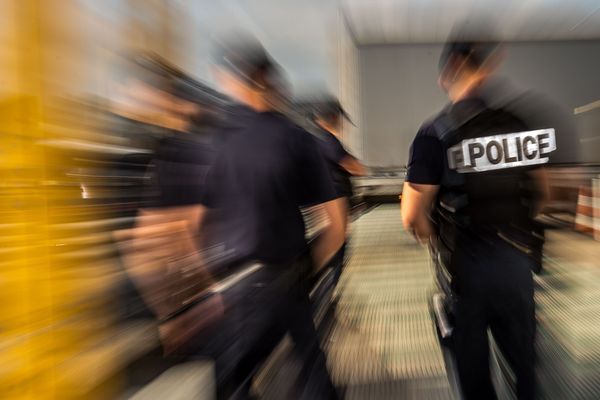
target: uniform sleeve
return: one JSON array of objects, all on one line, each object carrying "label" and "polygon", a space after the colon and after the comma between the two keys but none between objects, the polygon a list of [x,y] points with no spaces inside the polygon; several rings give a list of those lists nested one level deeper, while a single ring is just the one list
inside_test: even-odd
[{"label": "uniform sleeve", "polygon": [[312,136],[308,132],[303,132],[299,137],[297,149],[297,155],[300,169],[300,173],[298,182],[299,206],[309,206],[326,202],[334,199],[338,197],[334,188],[332,178],[329,170],[326,165],[325,161]]},{"label": "uniform sleeve", "polygon": [[340,164],[340,163],[348,154],[348,153],[338,139],[334,137],[330,137],[325,140],[316,139],[320,142],[324,157],[329,160],[336,164]]},{"label": "uniform sleeve", "polygon": [[[141,189],[141,198],[145,200],[147,206],[154,207],[159,207],[163,206],[162,201],[162,196],[163,192],[160,182],[161,184],[160,178],[156,170],[156,160],[152,160],[149,165],[144,174],[145,179],[145,183]],[[151,168],[152,165],[155,168]]]},{"label": "uniform sleeve", "polygon": [[409,160],[407,168],[407,172],[406,181],[418,184],[425,184],[436,185],[440,184],[443,172],[443,164],[445,157],[442,144],[437,137],[417,134],[409,150]]},{"label": "uniform sleeve", "polygon": [[205,184],[200,196],[199,203],[204,206],[208,208],[217,208],[218,195],[221,189],[221,182],[223,182],[221,166],[220,160],[216,160],[213,164],[208,170],[205,180]]}]

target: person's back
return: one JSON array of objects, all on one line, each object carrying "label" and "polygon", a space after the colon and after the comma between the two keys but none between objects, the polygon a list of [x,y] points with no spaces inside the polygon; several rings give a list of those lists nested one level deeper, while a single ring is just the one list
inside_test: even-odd
[{"label": "person's back", "polygon": [[[313,121],[316,127],[315,140],[331,174],[335,190],[338,196],[337,202],[344,213],[344,225],[348,234],[353,190],[351,176],[366,176],[366,169],[361,162],[348,152],[341,141],[343,123],[344,119],[351,123],[351,119],[337,98],[327,94],[315,104],[313,117]],[[330,263],[333,273],[333,278],[330,282],[332,290],[337,286],[345,264],[347,243],[345,243]]]},{"label": "person's back", "polygon": [[312,205],[336,197],[331,192],[327,178],[315,178],[314,174],[323,170],[310,134],[295,126],[279,113],[256,112],[246,120],[247,125],[230,131],[230,136],[217,157],[208,185],[212,188],[205,199],[205,204],[218,210],[224,225],[229,227],[223,240],[227,250],[236,252],[230,262],[254,260],[270,263],[283,263],[292,261],[308,250],[304,234],[304,224],[299,207]]},{"label": "person's back", "polygon": [[202,189],[215,152],[213,145],[199,138],[184,134],[180,134],[164,138],[159,144],[153,162],[153,175],[155,195],[155,207],[168,207],[197,204],[202,195]]},{"label": "person's back", "polygon": [[[221,370],[217,367],[219,397],[247,398],[252,378],[261,362],[266,358],[286,332],[291,333],[302,367],[299,379],[298,397],[307,399],[337,397],[326,367],[325,357],[320,349],[312,317],[306,274],[313,264],[323,266],[342,246],[344,233],[341,214],[335,203],[336,195],[327,168],[310,134],[294,125],[280,114],[273,112],[268,100],[269,77],[274,64],[260,44],[246,35],[231,36],[218,47],[216,75],[222,88],[236,103],[234,120],[223,128],[225,143],[221,146],[207,177],[207,185],[202,197],[203,214],[212,209],[218,219],[218,241],[222,243],[221,252],[230,270],[237,270],[251,262],[258,262],[261,267],[228,292],[231,302],[231,328],[236,339],[231,345],[236,357],[232,366]],[[305,237],[305,229],[300,207],[321,204],[331,222],[309,250]]]},{"label": "person's back", "polygon": [[466,399],[496,399],[489,369],[488,328],[506,358],[517,380],[517,395],[519,399],[532,399],[535,395],[534,359],[535,315],[532,271],[539,266],[541,248],[533,221],[546,190],[542,166],[550,160],[548,156],[556,147],[553,128],[530,131],[522,119],[505,109],[495,109],[488,105],[489,98],[482,96],[482,87],[490,78],[498,63],[497,43],[473,40],[473,35],[460,32],[445,45],[440,60],[439,84],[447,93],[452,103],[432,120],[424,123],[412,143],[406,179],[401,202],[404,226],[421,240],[430,242],[438,258],[451,274],[454,326],[452,337],[462,392]]},{"label": "person's back", "polygon": [[[460,126],[449,128],[450,132],[441,132],[433,128],[431,134],[443,142],[443,147],[451,149],[444,157],[453,157],[459,160],[445,160],[445,166],[435,209],[439,225],[449,222],[462,234],[484,237],[489,234],[496,238],[500,231],[508,240],[519,241],[519,232],[532,229],[536,190],[529,172],[538,165],[526,165],[527,158],[524,152],[529,154],[529,150],[523,146],[521,133],[529,131],[524,122],[506,110],[489,108],[485,102],[477,98],[472,98],[453,104],[451,112],[437,118],[432,125],[442,125],[445,118],[453,118]],[[466,121],[459,121],[461,112],[471,113]],[[491,140],[485,139],[492,134],[496,137]],[[541,159],[544,155],[540,153],[534,158]],[[451,169],[451,164],[460,164]],[[467,161],[472,165],[466,167]],[[464,154],[465,147],[468,154]]]},{"label": "person's back", "polygon": [[336,191],[340,195],[348,198],[352,196],[351,174],[340,165],[340,161],[348,154],[339,140],[330,132],[320,127],[316,134],[317,142],[320,148],[330,170]]}]

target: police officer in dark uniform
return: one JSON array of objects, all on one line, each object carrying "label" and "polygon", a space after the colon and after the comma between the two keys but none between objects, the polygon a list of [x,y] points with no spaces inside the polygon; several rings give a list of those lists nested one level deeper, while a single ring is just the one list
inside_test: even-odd
[{"label": "police officer in dark uniform", "polygon": [[188,206],[198,203],[206,175],[210,166],[220,139],[214,133],[217,121],[217,114],[216,105],[198,89],[191,89],[184,79],[175,79],[173,90],[173,96],[178,103],[185,103],[188,109],[196,106],[187,118],[188,122],[184,130],[164,137],[159,143],[155,152],[152,172],[153,182],[154,207]]},{"label": "police officer in dark uniform", "polygon": [[[273,63],[261,45],[248,35],[233,34],[222,39],[217,45],[215,74],[222,90],[237,102],[236,121],[226,129],[228,137],[218,153],[208,175],[206,190],[202,198],[205,209],[217,210],[222,233],[220,238],[224,251],[229,254],[227,262],[231,272],[253,261],[263,266],[249,278],[234,300],[233,311],[237,316],[235,349],[238,358],[219,383],[219,396],[223,398],[247,398],[252,377],[285,332],[289,332],[295,343],[295,352],[302,364],[297,393],[291,398],[326,399],[337,397],[326,367],[325,358],[319,346],[313,322],[307,284],[313,264],[320,266],[326,264],[342,245],[344,234],[341,212],[334,201],[337,197],[328,171],[311,135],[293,124],[284,116],[271,110],[267,97],[269,71]],[[299,207],[322,204],[332,223],[310,250],[305,238],[305,227]]]},{"label": "police officer in dark uniform", "polygon": [[463,36],[459,30],[445,46],[441,55],[439,82],[452,102],[439,114],[421,127],[412,144],[402,199],[403,224],[422,241],[431,243],[452,276],[452,289],[455,295],[453,342],[462,392],[466,399],[496,399],[489,369],[488,327],[516,376],[518,399],[532,399],[535,393],[534,356],[535,321],[532,271],[539,267],[540,242],[535,233],[534,217],[538,209],[543,183],[540,166],[548,161],[548,154],[555,148],[554,129],[530,131],[523,122],[508,111],[489,107],[478,93],[479,88],[490,77],[498,62],[497,45],[490,42],[477,42]]},{"label": "police officer in dark uniform", "polygon": [[[366,176],[366,168],[353,156],[346,149],[340,140],[343,118],[351,122],[349,115],[342,107],[338,99],[332,96],[327,96],[317,103],[314,115],[314,122],[317,127],[316,142],[327,164],[334,182],[335,189],[339,197],[337,201],[344,212],[344,225],[347,229],[350,211],[350,201],[353,193],[351,180],[351,176]],[[345,256],[346,242],[342,248],[332,261],[334,270],[334,285],[338,281],[341,274]]]}]

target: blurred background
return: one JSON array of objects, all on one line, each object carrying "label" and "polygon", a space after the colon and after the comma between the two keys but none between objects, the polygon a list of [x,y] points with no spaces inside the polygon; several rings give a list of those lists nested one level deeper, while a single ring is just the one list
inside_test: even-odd
[{"label": "blurred background", "polygon": [[[211,70],[211,44],[215,35],[237,27],[253,33],[283,68],[290,91],[285,93],[286,114],[311,131],[307,116],[318,93],[329,92],[338,97],[354,123],[344,122],[342,136],[345,147],[368,167],[369,175],[354,180],[355,193],[349,261],[337,289],[340,302],[334,312],[320,311],[316,316],[335,383],[347,388],[347,398],[366,399],[411,398],[459,398],[451,361],[429,304],[436,287],[429,255],[402,230],[397,201],[402,187],[410,143],[421,124],[447,103],[445,95],[437,85],[437,64],[442,45],[456,22],[493,19],[497,24],[496,39],[506,41],[506,60],[499,73],[510,80],[498,97],[558,126],[558,150],[550,166],[552,198],[542,218],[548,228],[544,272],[537,277],[539,376],[543,399],[594,399],[600,396],[600,118],[600,8],[598,1],[432,0],[103,0],[1,0],[0,29],[0,241],[0,399],[164,399],[214,398],[210,362],[198,361],[183,363],[163,356],[154,316],[127,273],[114,232],[132,227],[138,210],[153,202],[151,175],[157,142],[187,129],[198,108],[215,120],[228,119],[229,98],[218,92]],[[285,398],[287,377],[295,371],[284,341],[266,364],[254,385],[261,398]],[[512,398],[511,379],[499,354],[494,368],[505,398]],[[317,291],[316,304],[329,304]]]}]

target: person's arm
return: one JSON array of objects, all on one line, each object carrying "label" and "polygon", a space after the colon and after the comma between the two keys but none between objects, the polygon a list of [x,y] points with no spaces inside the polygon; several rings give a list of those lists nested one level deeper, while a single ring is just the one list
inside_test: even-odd
[{"label": "person's arm", "polygon": [[325,133],[323,137],[315,140],[324,158],[330,162],[338,165],[348,172],[351,176],[363,176],[367,175],[367,170],[362,163],[348,152],[337,137],[330,133]]},{"label": "person's arm", "polygon": [[194,205],[163,207],[140,209],[136,221],[136,227],[141,228],[163,223],[181,221],[186,221],[192,234],[196,235],[199,233],[203,218],[205,214],[205,207],[199,204]]},{"label": "person's arm", "polygon": [[315,267],[320,268],[327,264],[330,260],[342,246],[345,240],[345,214],[347,210],[343,207],[343,203],[346,199],[337,195],[334,187],[332,178],[322,153],[317,146],[317,140],[308,132],[302,131],[296,137],[297,141],[294,148],[297,152],[300,176],[299,185],[302,189],[300,192],[299,205],[304,207],[316,205],[321,207],[328,221],[328,225],[312,243],[311,250]]},{"label": "person's arm", "polygon": [[402,221],[405,229],[412,233],[422,243],[430,240],[434,232],[430,217],[432,207],[437,195],[443,171],[444,150],[440,141],[434,136],[428,134],[432,126],[424,126],[415,138],[410,149],[406,177],[401,198],[401,207]]},{"label": "person's arm", "polygon": [[434,232],[430,217],[431,209],[439,189],[439,185],[420,184],[405,182],[401,199],[401,207],[402,221],[405,229],[413,234],[420,242],[425,243],[429,241]]},{"label": "person's arm", "polygon": [[315,266],[319,269],[326,265],[342,246],[345,240],[345,236],[344,211],[336,199],[321,204],[329,222],[327,226],[316,239],[311,249]]},{"label": "person's arm", "polygon": [[155,157],[152,163],[154,167],[147,173],[150,183],[144,188],[145,196],[152,200],[152,206],[142,208],[138,210],[135,226],[140,228],[168,222],[187,221],[190,231],[193,235],[197,235],[200,228],[200,221],[204,214],[205,209],[200,203],[181,205],[174,205],[170,198],[165,194],[174,189],[167,184],[174,176],[172,171],[163,167],[165,158],[169,147],[162,142],[156,151]]},{"label": "person's arm", "polygon": [[342,158],[339,164],[343,168],[349,173],[354,176],[367,176],[367,171],[364,165],[358,160],[354,157],[349,154]]},{"label": "person's arm", "polygon": [[538,168],[529,172],[531,177],[532,177],[538,196],[536,204],[534,204],[533,215],[534,217],[541,213],[546,205],[550,198],[550,186],[548,172],[545,168]]}]

